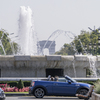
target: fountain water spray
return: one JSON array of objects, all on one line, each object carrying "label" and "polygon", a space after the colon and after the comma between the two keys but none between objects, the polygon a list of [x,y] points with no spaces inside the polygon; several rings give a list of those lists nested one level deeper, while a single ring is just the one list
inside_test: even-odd
[{"label": "fountain water spray", "polygon": [[2,47],[4,54],[5,56],[6,54],[6,53],[2,43],[2,39],[4,35],[4,31],[0,39],[0,46]]},{"label": "fountain water spray", "polygon": [[[57,37],[63,33],[65,34],[72,33],[69,35],[73,35],[73,33],[69,31],[57,30],[53,32],[49,37],[44,45],[42,49],[41,54],[43,54],[43,50],[44,50],[49,40],[53,37],[53,39],[51,43],[52,44],[50,44],[48,49],[50,49],[51,46]],[[69,38],[72,39],[73,39],[73,38],[68,35]],[[74,36],[75,38],[75,35]]]},{"label": "fountain water spray", "polygon": [[34,32],[33,18],[32,9],[31,11],[30,7],[26,7],[22,6],[20,8],[19,23],[19,31],[18,35],[20,38],[19,42],[20,48],[21,49],[19,54],[28,55],[36,55],[37,53],[37,35],[35,31]]},{"label": "fountain water spray", "polygon": [[88,57],[90,66],[90,70],[92,73],[92,77],[96,77],[97,78],[96,68],[95,64],[96,62],[96,58],[94,56],[90,55]]},{"label": "fountain water spray", "polygon": [[75,58],[72,63],[73,65],[74,75],[76,78],[76,74],[75,63]]}]

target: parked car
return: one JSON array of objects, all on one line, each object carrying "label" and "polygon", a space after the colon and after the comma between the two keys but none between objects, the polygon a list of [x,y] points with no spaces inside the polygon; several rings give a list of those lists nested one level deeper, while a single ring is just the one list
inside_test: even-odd
[{"label": "parked car", "polygon": [[77,81],[73,79],[66,75],[64,75],[66,76],[62,78],[58,78],[58,81],[51,81],[50,78],[46,80],[32,80],[31,85],[29,88],[29,94],[31,94],[35,96],[37,98],[43,98],[44,95],[57,96],[75,96],[77,94],[81,94],[86,95],[87,91],[88,92],[91,85],[90,84],[75,82]]},{"label": "parked car", "polygon": [[0,100],[5,100],[6,96],[3,90],[0,88]]}]

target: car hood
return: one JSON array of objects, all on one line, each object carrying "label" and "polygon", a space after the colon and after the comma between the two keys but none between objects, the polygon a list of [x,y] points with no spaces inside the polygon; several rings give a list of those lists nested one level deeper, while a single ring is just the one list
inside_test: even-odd
[{"label": "car hood", "polygon": [[81,86],[84,86],[90,88],[91,85],[90,84],[78,82],[77,84]]}]

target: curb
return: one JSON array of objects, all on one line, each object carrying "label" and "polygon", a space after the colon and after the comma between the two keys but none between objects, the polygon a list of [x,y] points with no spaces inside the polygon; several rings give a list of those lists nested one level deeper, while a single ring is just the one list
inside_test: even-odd
[{"label": "curb", "polygon": [[100,94],[98,94],[94,92],[92,94],[92,100],[100,100]]},{"label": "curb", "polygon": [[20,94],[16,93],[12,93],[8,94],[8,93],[4,95],[9,96],[32,96],[29,94],[24,94],[20,93],[22,94],[18,93]]}]

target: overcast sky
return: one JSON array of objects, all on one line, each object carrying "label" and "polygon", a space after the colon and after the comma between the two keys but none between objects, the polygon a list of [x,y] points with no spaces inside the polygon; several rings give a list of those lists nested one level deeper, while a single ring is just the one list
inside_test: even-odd
[{"label": "overcast sky", "polygon": [[[28,6],[32,9],[33,13],[34,21],[34,26],[35,30],[37,33],[39,40],[47,40],[50,35],[55,31],[59,29],[66,31],[70,31],[76,34],[76,35],[80,34],[81,29],[82,30],[91,31],[87,28],[89,27],[94,28],[94,25],[96,28],[100,27],[100,0],[0,0],[0,28],[6,29],[5,30],[9,33],[13,33],[17,34],[18,32],[18,22],[20,10],[20,6]],[[63,45],[64,43],[68,43],[69,42],[68,38],[63,35],[65,34],[61,34],[55,41],[56,41],[56,51],[60,49]]]}]

